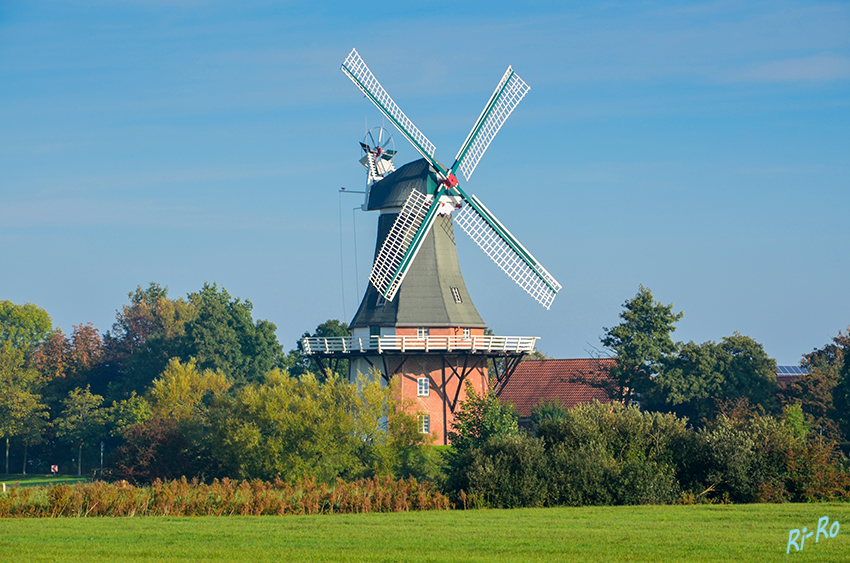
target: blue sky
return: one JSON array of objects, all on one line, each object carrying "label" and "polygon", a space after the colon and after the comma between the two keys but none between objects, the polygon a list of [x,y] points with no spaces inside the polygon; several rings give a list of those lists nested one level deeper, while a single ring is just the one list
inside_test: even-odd
[{"label": "blue sky", "polygon": [[[459,252],[468,288],[483,318],[497,334],[541,336],[540,350],[555,357],[585,357],[641,284],[685,314],[673,338],[703,342],[739,332],[756,338],[778,362],[792,364],[850,324],[850,248],[847,237],[850,178],[850,6],[845,2],[630,2],[580,3],[422,2],[415,4],[208,2],[3,2],[0,13],[0,298],[43,306],[66,332],[83,321],[107,331],[131,290],[155,280],[177,297],[213,281],[254,304],[255,317],[273,321],[287,350],[304,331],[329,318],[351,319],[367,282],[378,216],[354,210],[361,196],[339,194],[339,188],[362,189],[366,175],[356,160],[365,125],[380,125],[380,115],[338,68],[354,46],[399,105],[437,147],[437,159],[450,161],[509,63],[532,88],[494,141],[464,189],[477,195],[564,286],[549,312],[521,291],[470,242],[459,236]],[[397,135],[398,165],[419,156]]]}]

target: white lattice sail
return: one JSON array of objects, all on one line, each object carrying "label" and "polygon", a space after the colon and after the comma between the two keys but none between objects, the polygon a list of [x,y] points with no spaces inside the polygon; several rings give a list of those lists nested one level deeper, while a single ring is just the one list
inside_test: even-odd
[{"label": "white lattice sail", "polygon": [[[561,286],[489,211],[473,194],[470,200],[457,215],[456,222],[499,267],[524,290],[548,310]],[[474,208],[479,207],[482,213]]]},{"label": "white lattice sail", "polygon": [[432,163],[435,145],[429,141],[396,104],[374,76],[356,51],[355,48],[351,52],[342,64],[342,70],[358,87],[399,130],[427,160]]},{"label": "white lattice sail", "polygon": [[460,149],[456,157],[459,167],[465,178],[469,180],[478,163],[494,137],[506,120],[530,88],[509,66],[484,109]]},{"label": "white lattice sail", "polygon": [[374,286],[387,300],[392,301],[418,251],[437,215],[434,211],[432,203],[433,198],[413,189],[408,197],[382,245],[372,269],[370,280]]}]

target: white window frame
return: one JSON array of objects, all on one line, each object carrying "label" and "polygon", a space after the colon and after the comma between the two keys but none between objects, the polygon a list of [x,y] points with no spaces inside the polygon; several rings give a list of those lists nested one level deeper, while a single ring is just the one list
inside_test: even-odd
[{"label": "white window frame", "polygon": [[430,334],[428,333],[430,332],[428,327],[418,327],[417,330],[417,338],[423,339],[424,338],[428,338]]},{"label": "white window frame", "polygon": [[430,414],[418,415],[419,429],[421,434],[430,434]]},{"label": "white window frame", "polygon": [[470,339],[471,337],[471,329],[468,327],[466,327],[462,329],[462,335],[463,339]]},{"label": "white window frame", "polygon": [[417,378],[417,396],[421,397],[425,397],[430,396],[430,382],[429,378],[425,377]]}]

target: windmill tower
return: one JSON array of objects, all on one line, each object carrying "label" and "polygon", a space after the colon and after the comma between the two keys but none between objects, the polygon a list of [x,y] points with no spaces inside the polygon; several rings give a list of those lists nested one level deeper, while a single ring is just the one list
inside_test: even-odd
[{"label": "windmill tower", "polygon": [[[351,325],[352,338],[305,338],[302,343],[304,351],[319,360],[350,359],[350,377],[377,369],[387,381],[400,377],[402,396],[412,398],[424,415],[420,417],[420,430],[435,434],[439,443],[447,443],[447,432],[458,404],[464,400],[466,381],[481,393],[493,378],[498,393],[522,357],[533,350],[537,337],[510,337],[485,335],[486,326],[470,298],[461,273],[456,249],[454,223],[458,224],[503,271],[547,309],[561,286],[475,196],[464,193],[454,172],[460,170],[468,181],[492,139],[529,88],[509,66],[458,153],[452,166],[447,168],[434,158],[435,147],[415,126],[388,95],[354,49],[342,64],[343,71],[412,144],[423,157],[385,174],[372,172],[372,162],[380,160],[379,150],[362,143],[370,179],[363,210],[380,210],[375,257],[368,287]],[[500,359],[494,363],[498,373],[488,374],[488,359]]]}]

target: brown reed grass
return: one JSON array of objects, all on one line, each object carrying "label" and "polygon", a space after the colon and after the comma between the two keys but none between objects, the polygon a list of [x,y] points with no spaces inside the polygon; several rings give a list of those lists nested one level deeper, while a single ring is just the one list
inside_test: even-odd
[{"label": "brown reed grass", "polygon": [[414,479],[396,480],[387,476],[348,482],[339,479],[330,485],[309,478],[293,483],[286,483],[277,478],[273,483],[259,480],[248,481],[216,480],[208,484],[192,480],[156,481],[149,486],[136,487],[124,481],[113,483],[97,482],[28,487],[14,487],[5,494],[0,493],[0,517],[103,517],[170,516],[283,515],[296,514],[300,515],[435,510],[448,510],[450,506],[448,498],[427,482],[418,482]]}]

